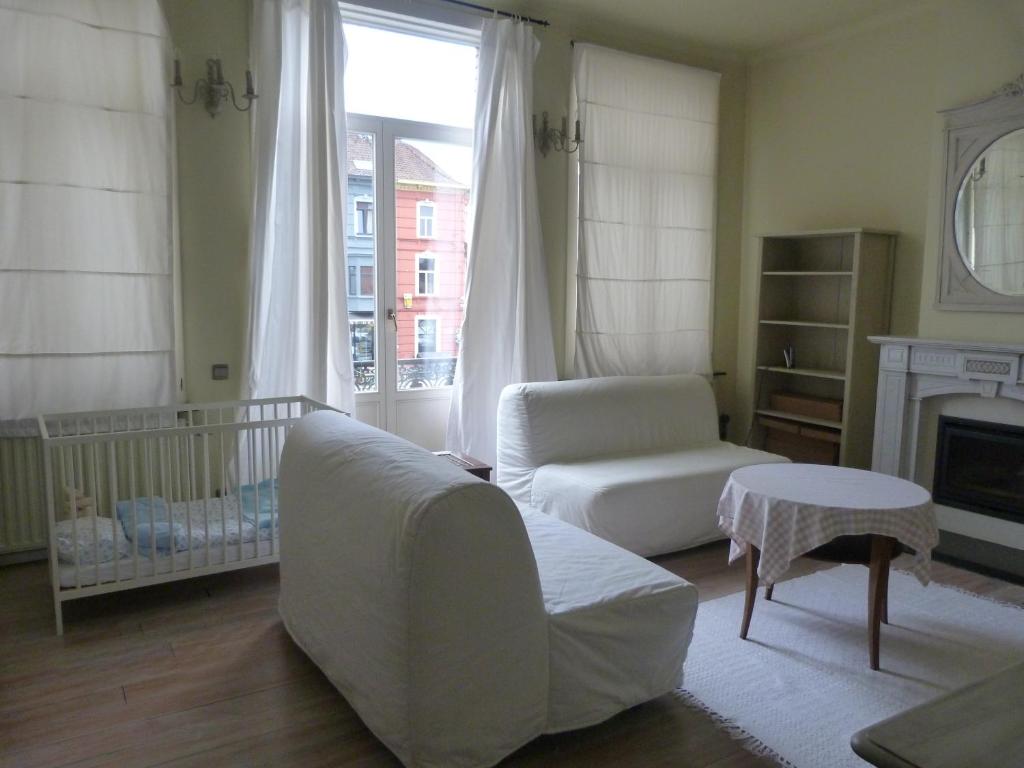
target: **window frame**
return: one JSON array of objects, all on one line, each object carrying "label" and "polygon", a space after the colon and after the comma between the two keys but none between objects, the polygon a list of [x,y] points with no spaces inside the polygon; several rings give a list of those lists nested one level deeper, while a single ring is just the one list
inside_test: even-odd
[{"label": "window frame", "polygon": [[[437,254],[428,250],[416,254],[415,285],[415,296],[434,297],[438,296],[438,278],[439,274],[438,263],[439,260]],[[420,275],[431,275],[431,292],[425,292],[420,290]],[[430,259],[433,263],[433,269],[429,270],[421,270],[420,259]]]},{"label": "window frame", "polygon": [[[376,207],[374,203],[374,198],[370,195],[358,195],[353,198],[353,237],[370,238],[374,237],[376,229],[375,224]],[[369,230],[359,231],[358,224],[363,220],[360,215],[359,204],[362,202],[370,204],[369,214],[365,219],[366,222],[369,226]]]},{"label": "window frame", "polygon": [[353,326],[358,325],[365,325],[370,326],[369,335],[372,347],[372,354],[369,360],[361,360],[359,361],[353,360],[353,362],[374,362],[375,365],[379,365],[377,358],[376,329],[376,325],[375,318],[371,317],[367,318],[353,318],[349,317],[349,326],[350,338],[355,335],[353,331]]},{"label": "window frame", "polygon": [[[350,298],[375,298],[375,292],[367,293],[362,293],[363,283],[363,270],[367,269],[371,270],[371,288],[375,290],[376,284],[376,272],[374,264],[347,263],[346,277],[347,289],[346,295]],[[355,286],[356,292],[351,291]]]},{"label": "window frame", "polygon": [[[433,200],[426,199],[416,202],[416,217],[417,239],[422,239],[433,240],[437,238],[435,225],[437,218],[437,203]],[[426,235],[422,233],[422,222],[430,221],[430,234]],[[429,219],[425,219],[422,214],[422,210],[424,206],[429,206],[431,210],[431,214]]]}]

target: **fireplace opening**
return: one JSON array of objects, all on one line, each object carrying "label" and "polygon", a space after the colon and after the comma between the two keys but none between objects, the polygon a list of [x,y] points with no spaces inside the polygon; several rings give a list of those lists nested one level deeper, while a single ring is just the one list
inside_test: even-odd
[{"label": "fireplace opening", "polygon": [[1024,427],[944,416],[939,418],[933,493],[935,502],[1000,518],[1024,523]]}]

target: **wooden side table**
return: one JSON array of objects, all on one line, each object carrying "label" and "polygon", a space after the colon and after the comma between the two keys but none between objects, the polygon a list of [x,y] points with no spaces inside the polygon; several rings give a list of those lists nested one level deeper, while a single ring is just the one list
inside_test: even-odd
[{"label": "wooden side table", "polygon": [[900,478],[851,468],[800,464],[765,464],[741,468],[732,473],[718,505],[719,529],[731,538],[730,563],[746,554],[747,565],[746,594],[740,637],[747,639],[759,577],[768,587],[765,597],[771,601],[774,583],[785,573],[793,559],[807,554],[831,561],[869,564],[869,652],[871,669],[878,670],[880,624],[888,621],[887,599],[889,564],[902,542],[916,553],[910,569],[923,585],[929,581],[930,551],[939,541],[931,495],[923,488]]},{"label": "wooden side table", "polygon": [[459,452],[445,451],[438,451],[434,454],[445,459],[475,476],[489,482],[492,470],[491,466],[471,456]]},{"label": "wooden side table", "polygon": [[[882,623],[888,624],[888,589],[890,562],[902,550],[899,542],[893,537],[867,534],[863,536],[842,536],[805,554],[809,558],[832,562],[864,565],[869,567],[868,604],[869,652],[869,663],[872,670],[879,670],[880,640],[880,627]],[[760,553],[756,546],[748,547],[746,563],[746,589],[744,610],[740,634],[741,639],[746,640],[753,611],[758,585],[757,571]],[[769,584],[766,588],[765,599],[771,602],[775,584]]]}]

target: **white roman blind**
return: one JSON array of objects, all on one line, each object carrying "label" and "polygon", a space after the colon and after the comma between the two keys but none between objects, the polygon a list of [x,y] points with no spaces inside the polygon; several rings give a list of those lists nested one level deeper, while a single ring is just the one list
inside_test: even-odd
[{"label": "white roman blind", "polygon": [[157,0],[0,0],[0,425],[44,412],[166,404],[174,399],[173,141],[168,34]]},{"label": "white roman blind", "polygon": [[711,265],[713,260],[719,78],[717,73],[585,44],[574,45],[575,89],[583,139],[579,152],[579,195],[574,368],[576,377],[710,372]]}]

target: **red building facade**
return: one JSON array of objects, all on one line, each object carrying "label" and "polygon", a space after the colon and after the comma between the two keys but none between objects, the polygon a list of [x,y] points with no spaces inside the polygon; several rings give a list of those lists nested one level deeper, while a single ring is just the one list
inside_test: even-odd
[{"label": "red building facade", "polygon": [[399,141],[396,145],[396,247],[398,330],[398,359],[453,358],[458,354],[464,306],[464,295],[467,260],[466,225],[470,190],[449,176],[421,151],[412,145]]}]

